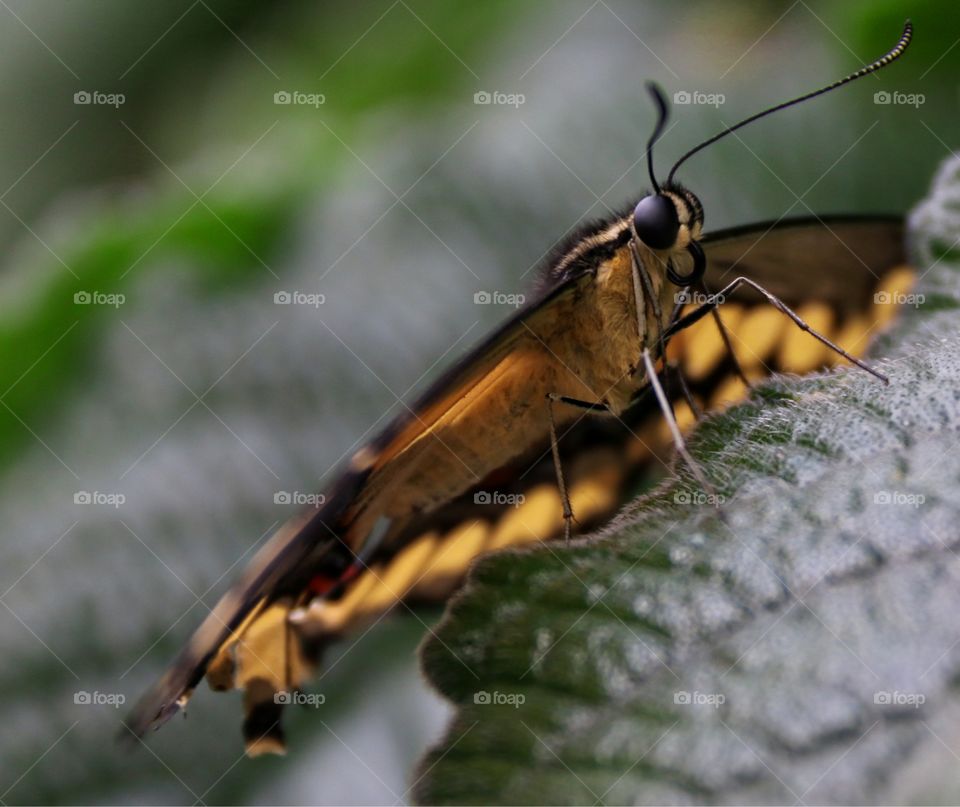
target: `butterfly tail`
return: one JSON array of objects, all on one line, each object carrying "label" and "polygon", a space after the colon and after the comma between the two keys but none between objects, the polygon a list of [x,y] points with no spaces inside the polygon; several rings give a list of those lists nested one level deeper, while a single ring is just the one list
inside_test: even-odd
[{"label": "butterfly tail", "polygon": [[223,595],[160,679],[141,697],[123,725],[125,739],[140,738],[149,730],[158,728],[184,707],[205,674],[213,690],[244,689],[245,735],[250,754],[284,750],[279,720],[281,709],[310,671],[312,663],[286,621],[290,611],[306,588],[314,570],[325,565],[348,566],[354,557],[342,536],[346,534],[345,513],[367,474],[356,472],[345,474],[320,509],[295,518],[284,524],[255,555],[240,580]]}]

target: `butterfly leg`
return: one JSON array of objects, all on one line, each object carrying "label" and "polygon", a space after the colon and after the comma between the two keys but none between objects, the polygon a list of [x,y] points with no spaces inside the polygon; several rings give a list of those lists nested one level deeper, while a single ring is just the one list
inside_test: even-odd
[{"label": "butterfly leg", "polygon": [[[648,273],[639,256],[636,241],[631,241],[631,268],[638,329],[638,339],[643,344],[646,332],[646,318],[645,307],[648,300],[653,311],[654,321],[658,324],[657,333],[657,344],[659,352],[667,370],[674,371],[673,375],[679,383],[681,392],[698,421],[703,413],[695,401],[684,378],[677,365],[667,359],[665,331],[662,326],[663,319],[658,295],[654,289]],[[670,321],[674,320],[682,309],[682,304],[676,303],[672,311]],[[639,372],[642,362],[638,361],[635,373]]]},{"label": "butterfly leg", "polygon": [[[676,381],[683,397],[697,421],[702,419],[704,412],[694,398],[692,394],[679,362],[667,358],[665,344],[666,338],[662,336],[661,353],[664,364],[664,374],[670,382]],[[670,323],[676,322],[686,303],[678,302],[674,305],[669,319]],[[689,288],[683,290],[682,294],[688,292]],[[667,333],[663,330],[662,334]],[[639,371],[639,364],[637,370]]]},{"label": "butterfly leg", "polygon": [[[714,307],[712,314],[716,326],[720,334],[727,353],[732,363],[735,375],[743,382],[747,390],[751,389],[752,385],[745,375],[734,350],[729,331],[723,322],[718,310]],[[710,293],[705,281],[701,278],[700,286],[705,294],[709,297]]]},{"label": "butterfly leg", "polygon": [[703,411],[697,403],[692,394],[681,368],[678,363],[666,361],[666,367],[673,372],[670,378],[675,378],[679,386],[684,399],[691,410],[694,416],[697,421],[701,420],[704,414]]},{"label": "butterfly leg", "polygon": [[546,397],[549,423],[551,450],[557,478],[557,482],[563,506],[564,530],[564,535],[566,542],[571,538],[572,525],[575,520],[572,509],[560,458],[558,440],[553,408],[555,403],[562,403],[589,411],[609,412],[608,406],[603,403],[591,403],[555,393],[548,393]]},{"label": "butterfly leg", "polygon": [[699,465],[689,452],[670,403],[663,390],[648,348],[644,347],[642,353],[643,362],[649,383],[654,392],[663,415],[671,432],[672,437],[678,453],[684,460],[693,475],[697,480],[705,493],[711,496],[715,503],[720,501],[713,486],[707,479]]},{"label": "butterfly leg", "polygon": [[810,334],[832,350],[860,368],[873,375],[886,384],[890,382],[886,376],[852,355],[812,328],[798,315],[777,297],[752,280],[742,276],[735,279],[718,293],[712,295],[712,299],[704,303],[698,308],[674,322],[665,332],[667,337],[693,324],[707,314],[716,309],[727,296],[731,294],[742,284],[748,285],[764,296],[768,302],[791,319],[800,329]]}]

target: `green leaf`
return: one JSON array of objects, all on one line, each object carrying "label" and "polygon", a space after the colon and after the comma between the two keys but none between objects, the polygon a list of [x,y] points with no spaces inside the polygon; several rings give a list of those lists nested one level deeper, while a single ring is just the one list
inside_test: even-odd
[{"label": "green leaf", "polygon": [[910,216],[911,248],[915,264],[923,269],[916,306],[904,309],[896,327],[878,345],[874,356],[892,381],[887,388],[863,372],[848,370],[801,379],[774,378],[743,404],[699,425],[691,450],[726,496],[722,521],[714,507],[685,504],[693,485],[685,473],[631,504],[606,531],[577,542],[493,555],[479,562],[422,655],[428,677],[458,709],[446,737],[422,762],[417,798],[423,803],[817,803],[956,799],[954,682],[960,672],[960,452],[960,335],[957,328],[960,278],[954,244],[960,233],[960,161],[953,160],[938,175],[931,197]]}]

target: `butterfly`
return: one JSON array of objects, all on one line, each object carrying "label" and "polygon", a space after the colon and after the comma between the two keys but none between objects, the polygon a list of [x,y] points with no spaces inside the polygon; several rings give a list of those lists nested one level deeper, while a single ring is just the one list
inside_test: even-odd
[{"label": "butterfly", "polygon": [[707,234],[700,199],[674,179],[678,168],[695,154],[744,125],[870,74],[899,58],[913,37],[909,20],[895,46],[886,55],[837,82],[746,118],[691,149],[676,162],[663,185],[656,180],[652,154],[669,114],[662,90],[648,84],[659,117],[646,149],[652,192],[620,212],[581,227],[552,252],[532,299],[435,381],[426,392],[350,458],[316,507],[287,523],[261,548],[239,579],[214,607],[161,679],[142,697],[124,726],[136,738],[182,709],[204,676],[214,690],[244,690],[244,735],[248,754],[284,751],[280,712],[313,672],[330,642],[402,603],[443,600],[459,584],[471,560],[484,552],[580,533],[605,521],[641,479],[678,453],[701,488],[696,494],[709,504],[713,486],[686,449],[683,433],[701,414],[742,398],[751,383],[774,372],[808,373],[845,358],[884,381],[883,376],[860,359],[870,336],[894,314],[889,302],[908,290],[913,278],[904,256],[901,218],[839,216],[778,221]]}]

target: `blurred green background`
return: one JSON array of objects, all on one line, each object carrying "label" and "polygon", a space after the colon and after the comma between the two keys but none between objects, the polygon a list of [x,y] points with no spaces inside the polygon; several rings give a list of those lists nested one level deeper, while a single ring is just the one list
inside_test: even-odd
[{"label": "blurred green background", "polygon": [[[0,4],[0,241],[4,248],[0,327],[0,487],[5,533],[0,588],[4,724],[0,732],[0,800],[6,803],[395,803],[407,801],[413,763],[441,733],[448,710],[420,681],[413,650],[438,613],[399,614],[335,652],[315,688],[327,696],[323,709],[293,711],[288,718],[291,752],[285,759],[242,759],[239,698],[198,693],[187,721],[177,720],[132,753],[112,742],[125,709],[82,703],[84,692],[130,701],[155,677],[263,537],[296,508],[275,502],[278,493],[320,490],[341,458],[511,308],[473,304],[477,291],[523,292],[544,252],[579,221],[617,207],[647,187],[642,151],[654,117],[642,85],[651,78],[674,93],[723,94],[723,104],[679,104],[656,156],[661,175],[683,151],[724,124],[838,78],[887,50],[911,16],[917,35],[908,57],[885,72],[754,126],[691,159],[679,176],[704,202],[708,229],[805,213],[905,211],[922,196],[937,164],[956,146],[960,27],[948,2],[669,3],[618,0],[472,3],[419,0],[263,4],[236,0],[174,0],[154,5],[112,0],[3,0]],[[282,292],[323,296],[321,305],[274,303]],[[475,103],[476,93],[512,94],[516,103]],[[879,92],[900,93],[915,103],[876,103]]]}]

